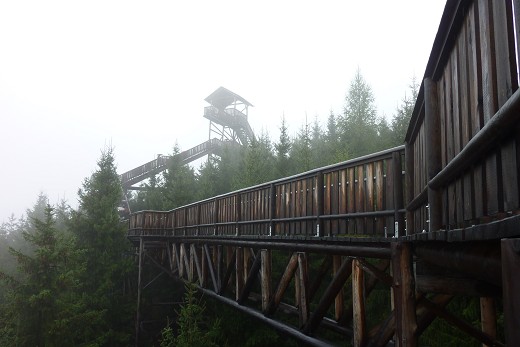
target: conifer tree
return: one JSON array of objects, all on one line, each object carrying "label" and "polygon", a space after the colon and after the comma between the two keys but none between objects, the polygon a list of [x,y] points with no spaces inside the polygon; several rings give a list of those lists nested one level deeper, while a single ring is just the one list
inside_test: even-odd
[{"label": "conifer tree", "polygon": [[279,129],[280,131],[279,141],[274,146],[276,157],[277,177],[285,177],[291,175],[291,160],[290,156],[289,156],[292,144],[291,145],[291,140],[288,134],[288,129],[286,121],[284,115],[282,118],[282,122]]},{"label": "conifer tree", "polygon": [[354,78],[351,82],[349,90],[345,99],[344,113],[339,122],[341,133],[341,141],[346,144],[349,152],[353,158],[374,152],[377,145],[377,132],[376,125],[377,117],[374,97],[371,88],[362,76],[360,70],[358,69]]},{"label": "conifer tree", "polygon": [[402,145],[404,141],[409,124],[415,105],[419,89],[419,86],[417,82],[415,77],[413,77],[410,84],[409,89],[409,93],[406,94],[397,109],[391,124],[393,137],[392,138],[392,145],[395,146]]},{"label": "conifer tree", "polygon": [[164,179],[163,190],[163,194],[165,201],[165,205],[162,209],[167,210],[188,204],[189,203],[194,202],[197,196],[196,191],[196,179],[194,171],[190,166],[184,164],[182,158],[178,155],[180,151],[179,145],[175,145],[170,164],[167,170],[163,174]]},{"label": "conifer tree", "polygon": [[80,279],[87,307],[92,317],[90,330],[84,330],[83,340],[100,345],[109,346],[126,346],[132,333],[134,300],[125,291],[124,282],[131,270],[132,259],[127,256],[130,252],[130,245],[126,237],[126,229],[119,219],[118,208],[122,199],[122,190],[120,180],[116,170],[112,148],[106,148],[98,161],[98,168],[84,183],[78,194],[80,199],[79,209],[72,214],[72,226],[83,254],[83,260],[87,270]]}]

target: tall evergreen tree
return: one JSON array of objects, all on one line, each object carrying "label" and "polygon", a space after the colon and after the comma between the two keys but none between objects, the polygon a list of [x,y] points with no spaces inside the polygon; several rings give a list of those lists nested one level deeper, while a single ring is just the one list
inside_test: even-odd
[{"label": "tall evergreen tree", "polygon": [[179,145],[175,145],[170,164],[167,170],[163,174],[164,178],[163,191],[165,202],[164,210],[168,210],[174,208],[185,205],[194,201],[197,197],[196,188],[197,190],[195,171],[189,166],[184,164],[182,158],[178,155],[180,151]]},{"label": "tall evergreen tree", "polygon": [[291,175],[291,160],[290,156],[289,156],[292,144],[288,133],[288,129],[286,121],[285,116],[282,117],[282,122],[279,129],[280,130],[280,134],[278,142],[274,144],[275,153],[276,159],[277,177],[285,177]]},{"label": "tall evergreen tree", "polygon": [[274,165],[274,159],[271,142],[269,136],[264,132],[261,136],[251,142],[248,146],[246,151],[242,169],[240,171],[240,187],[246,187],[258,184],[272,180],[274,177],[272,168]]},{"label": "tall evergreen tree", "polygon": [[409,88],[409,93],[405,94],[405,95],[399,106],[397,107],[396,112],[392,120],[391,124],[393,136],[392,141],[392,146],[397,146],[403,144],[409,124],[415,105],[419,89],[419,85],[416,80],[415,75],[411,81]]},{"label": "tall evergreen tree", "polygon": [[377,138],[377,132],[376,125],[377,117],[374,97],[371,88],[362,76],[360,70],[358,69],[354,78],[351,82],[350,87],[345,100],[344,113],[339,122],[341,133],[341,141],[347,145],[348,150],[352,157],[356,157],[374,152],[376,148]]},{"label": "tall evergreen tree", "polygon": [[78,311],[78,301],[73,292],[76,283],[77,259],[70,234],[67,235],[55,228],[55,220],[53,208],[48,205],[44,212],[44,220],[34,218],[30,220],[31,228],[21,231],[24,240],[32,246],[32,251],[30,255],[10,247],[10,252],[17,260],[21,277],[17,278],[0,272],[0,277],[8,283],[11,290],[11,301],[8,309],[12,320],[16,322],[16,334],[12,336],[12,344],[23,346],[48,346],[75,345],[80,342],[76,338],[78,332],[70,322],[81,322],[84,327],[91,320],[81,319],[83,312]]},{"label": "tall evergreen tree", "polygon": [[89,331],[85,329],[83,339],[97,345],[104,346],[126,346],[132,333],[134,300],[125,291],[124,283],[132,268],[132,259],[127,256],[130,252],[130,245],[126,237],[126,228],[120,221],[118,209],[122,199],[122,190],[119,177],[117,173],[112,149],[108,148],[102,151],[97,170],[89,178],[84,181],[83,186],[79,191],[80,204],[78,210],[73,212],[71,225],[78,241],[78,245],[83,251],[83,257],[87,271],[80,280],[85,294],[84,298],[87,302],[87,306],[92,315],[92,319]]},{"label": "tall evergreen tree", "polygon": [[305,123],[300,130],[298,134],[296,139],[294,139],[291,150],[291,157],[293,160],[295,167],[295,173],[299,173],[307,171],[312,168],[312,162],[311,139],[311,131],[310,126],[306,119]]}]

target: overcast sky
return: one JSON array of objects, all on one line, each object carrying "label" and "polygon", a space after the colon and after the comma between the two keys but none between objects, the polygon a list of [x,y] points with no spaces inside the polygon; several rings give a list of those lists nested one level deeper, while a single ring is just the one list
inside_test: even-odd
[{"label": "overcast sky", "polygon": [[285,115],[291,134],[295,134],[307,118],[311,123],[316,117],[323,126],[330,112],[341,113],[349,85],[358,67],[373,91],[379,115],[392,116],[414,75],[421,80],[445,4],[445,0],[317,1],[68,1],[0,1],[0,223],[13,214],[19,217],[32,207],[40,191],[47,194],[53,204],[65,198],[73,208],[77,206],[77,191],[84,179],[94,171],[102,149],[108,144],[114,147],[119,172],[124,172],[153,159],[158,153],[169,154],[177,141],[182,150],[208,140],[209,121],[203,118],[204,99],[221,85],[238,94],[254,105],[249,112],[249,120],[256,134],[267,130],[276,141],[281,118]]}]

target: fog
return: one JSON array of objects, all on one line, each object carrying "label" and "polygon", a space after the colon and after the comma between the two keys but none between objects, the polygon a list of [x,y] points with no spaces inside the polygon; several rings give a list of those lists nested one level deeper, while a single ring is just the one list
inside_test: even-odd
[{"label": "fog", "polygon": [[324,122],[331,111],[340,115],[350,82],[358,68],[372,88],[379,114],[390,118],[404,96],[413,75],[421,80],[446,1],[383,1],[256,1],[167,1],[145,2],[123,1],[5,1],[0,3],[0,159],[0,223],[13,214],[19,217],[32,206],[40,192],[47,194],[52,204],[64,199],[76,207],[76,193],[83,180],[96,169],[96,162],[104,146],[113,146],[119,171],[123,172],[153,159],[158,153],[169,154],[177,141],[181,149],[187,149],[208,139],[209,120],[203,118],[204,98],[221,86],[239,94],[254,105],[249,111],[249,121],[256,134],[266,130],[276,141],[282,116],[287,120],[290,133],[296,133],[305,120]]}]

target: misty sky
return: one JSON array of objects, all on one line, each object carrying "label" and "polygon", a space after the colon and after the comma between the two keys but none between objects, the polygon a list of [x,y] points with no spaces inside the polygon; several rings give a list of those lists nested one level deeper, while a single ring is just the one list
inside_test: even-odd
[{"label": "misty sky", "polygon": [[94,171],[102,149],[107,145],[113,146],[119,171],[123,172],[153,159],[158,153],[169,154],[177,141],[182,150],[208,140],[209,121],[203,118],[204,98],[222,85],[253,103],[248,116],[256,134],[267,130],[276,141],[281,118],[285,115],[291,134],[295,134],[307,118],[312,123],[316,117],[323,126],[331,110],[336,114],[341,113],[350,82],[358,68],[373,90],[379,115],[392,116],[414,75],[421,80],[445,4],[445,0],[317,1],[103,1],[0,1],[0,213],[0,224],[12,214],[19,217],[32,207],[39,193],[46,193],[53,204],[65,198],[72,207],[77,207],[77,191],[84,179]]}]

